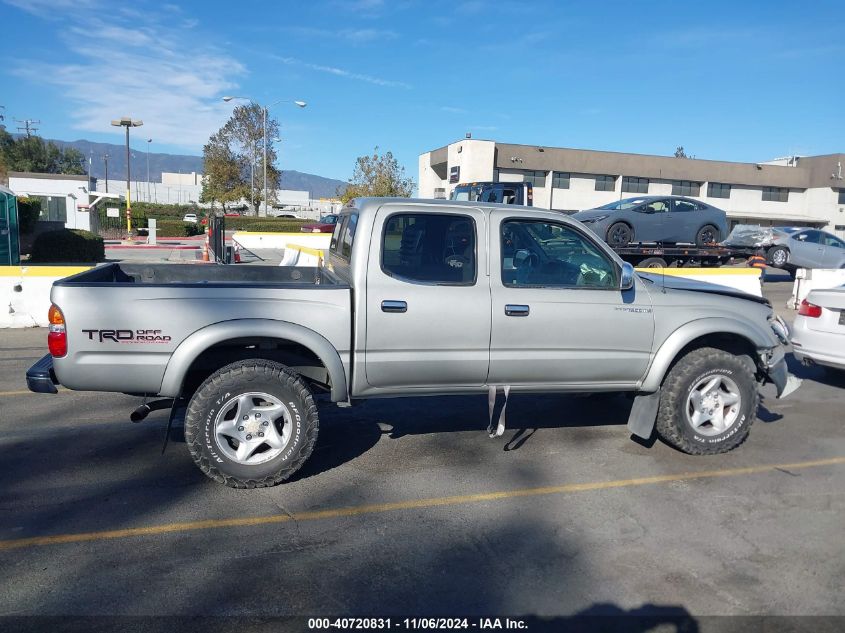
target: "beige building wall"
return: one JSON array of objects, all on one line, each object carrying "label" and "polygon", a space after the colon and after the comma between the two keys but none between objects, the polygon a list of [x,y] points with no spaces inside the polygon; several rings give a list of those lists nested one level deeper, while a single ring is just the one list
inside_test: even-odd
[{"label": "beige building wall", "polygon": [[[448,183],[450,167],[460,166],[460,183],[494,180],[496,175],[501,182],[525,181],[527,172],[542,171],[545,175],[545,185],[534,187],[534,206],[565,211],[590,209],[623,198],[641,195],[671,195],[674,181],[683,179],[700,183],[699,195],[692,197],[725,210],[731,220],[765,224],[813,223],[845,237],[845,220],[845,205],[838,203],[839,189],[845,189],[845,182],[836,178],[842,155],[794,158],[758,164],[695,160],[555,148],[539,148],[526,146],[498,145],[493,141],[465,139],[420,156],[419,196],[432,199],[436,189],[442,188],[448,198],[456,183]],[[570,173],[569,189],[553,188],[553,165],[560,160],[562,172],[569,163],[606,170],[598,173]],[[625,175],[649,178],[648,194],[622,192],[622,182]],[[709,181],[705,173],[715,181],[732,185],[730,198],[712,198],[707,195]],[[763,201],[764,186],[789,188],[788,202]],[[595,191],[595,175],[615,176],[614,191]]]}]

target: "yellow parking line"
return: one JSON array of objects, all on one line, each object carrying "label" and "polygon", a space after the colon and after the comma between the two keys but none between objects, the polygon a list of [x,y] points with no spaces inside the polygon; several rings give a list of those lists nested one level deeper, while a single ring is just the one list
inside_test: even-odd
[{"label": "yellow parking line", "polygon": [[728,469],[693,472],[609,481],[582,483],[446,497],[414,499],[390,503],[368,505],[277,515],[204,520],[93,532],[24,538],[0,541],[0,551],[38,546],[96,541],[231,527],[245,527],[346,517],[395,511],[460,505],[517,498],[603,490],[681,481],[735,476],[845,464],[845,456],[826,459],[784,464],[774,464]]},{"label": "yellow parking line", "polygon": [[12,391],[0,392],[0,397],[32,394],[36,393],[29,390],[20,390],[18,391]]}]

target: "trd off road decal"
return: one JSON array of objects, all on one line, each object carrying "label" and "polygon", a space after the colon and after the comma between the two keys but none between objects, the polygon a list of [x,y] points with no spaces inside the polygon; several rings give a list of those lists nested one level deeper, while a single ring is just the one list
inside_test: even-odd
[{"label": "trd off road decal", "polygon": [[151,330],[141,329],[137,330],[89,329],[83,329],[82,332],[88,335],[89,340],[97,340],[102,343],[108,341],[120,343],[167,343],[171,342],[171,336],[162,335],[162,330]]}]

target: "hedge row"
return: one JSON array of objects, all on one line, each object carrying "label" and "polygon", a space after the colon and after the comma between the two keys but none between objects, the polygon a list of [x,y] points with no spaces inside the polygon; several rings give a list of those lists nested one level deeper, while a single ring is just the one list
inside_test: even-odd
[{"label": "hedge row", "polygon": [[157,219],[156,225],[157,229],[156,233],[157,237],[188,237],[201,234],[205,227],[196,223],[182,222],[184,221],[173,219]]},{"label": "hedge row", "polygon": [[289,218],[246,217],[225,217],[225,226],[227,230],[257,231],[278,232],[300,232],[301,226],[309,221]]},{"label": "hedge row", "polygon": [[41,210],[41,201],[37,198],[26,198],[22,197],[17,200],[19,227],[20,234],[28,234],[32,233],[40,216]]},{"label": "hedge row", "polygon": [[33,245],[30,261],[35,262],[58,262],[65,263],[98,262],[105,260],[105,252],[103,238],[88,231],[73,229],[61,229],[43,233],[37,236]]}]

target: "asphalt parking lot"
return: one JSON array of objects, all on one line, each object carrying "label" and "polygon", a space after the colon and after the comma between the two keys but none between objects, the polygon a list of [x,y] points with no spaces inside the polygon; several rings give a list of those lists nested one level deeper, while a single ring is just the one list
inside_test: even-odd
[{"label": "asphalt parking lot", "polygon": [[[27,393],[24,371],[47,350],[44,330],[0,330],[0,615],[368,615],[373,616],[475,614],[548,616],[619,612],[706,615],[845,615],[845,434],[842,429],[845,377],[791,364],[791,369],[806,380],[799,391],[781,402],[768,393],[747,442],[729,455],[688,457],[659,442],[649,446],[631,440],[624,426],[631,403],[626,397],[517,396],[508,407],[509,430],[497,441],[486,438],[486,399],[467,397],[372,401],[350,410],[322,403],[320,436],[315,454],[294,480],[269,490],[230,490],[207,479],[194,467],[178,432],[162,456],[167,413],[155,412],[142,424],[130,424],[129,413],[141,400],[118,394],[60,392],[54,396]],[[783,308],[791,285],[779,276],[765,290],[789,322],[794,314]]]}]

